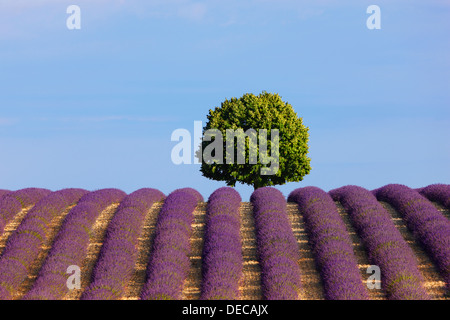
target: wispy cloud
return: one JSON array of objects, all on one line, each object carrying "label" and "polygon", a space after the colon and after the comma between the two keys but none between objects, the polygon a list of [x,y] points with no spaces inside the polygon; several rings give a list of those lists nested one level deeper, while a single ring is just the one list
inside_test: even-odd
[{"label": "wispy cloud", "polygon": [[110,13],[118,9],[127,10],[138,14],[138,12],[145,13],[145,11],[161,11],[170,12],[174,15],[182,16],[190,19],[202,17],[206,11],[206,3],[189,0],[148,0],[144,1],[138,0],[57,0],[0,0],[0,13],[20,13],[31,9],[55,7],[61,8],[74,4],[89,10],[96,10],[95,13]]},{"label": "wispy cloud", "polygon": [[65,9],[70,5],[75,4],[81,7],[81,14],[89,13],[89,18],[97,20],[106,20],[118,14],[126,13],[139,18],[155,18],[162,19],[173,18],[191,21],[201,21],[207,17],[209,3],[189,0],[151,0],[145,1],[133,0],[23,0],[0,0],[0,38],[7,38],[14,39],[36,33],[37,28],[41,34],[43,28],[50,29],[54,29],[56,25],[65,27],[64,21],[67,14]]},{"label": "wispy cloud", "polygon": [[[30,9],[40,7],[45,7],[57,5],[62,6],[74,4],[81,6],[96,7],[103,10],[114,7],[131,8],[142,10],[146,10],[163,9],[168,10],[190,19],[193,18],[204,17],[207,7],[218,9],[227,9],[245,7],[252,7],[257,11],[258,7],[267,6],[273,6],[281,9],[286,8],[296,8],[300,9],[316,7],[333,6],[362,5],[360,0],[317,0],[313,1],[305,0],[230,0],[226,1],[218,0],[200,1],[202,0],[148,0],[144,1],[140,0],[66,0],[0,0],[0,9],[4,10],[9,9]],[[426,4],[438,6],[449,7],[450,3],[448,0],[429,0]],[[396,5],[408,4],[407,5],[421,4],[423,1],[397,0]],[[378,0],[377,5],[392,4],[392,1],[384,0]]]},{"label": "wispy cloud", "polygon": [[178,10],[178,16],[192,20],[199,21],[203,19],[208,11],[205,3],[201,3],[195,2],[197,3],[189,3],[180,7]]},{"label": "wispy cloud", "polygon": [[57,5],[62,5],[60,6],[75,4],[79,5],[94,4],[108,4],[113,5],[118,3],[120,4],[124,4],[127,2],[124,0],[79,0],[75,1],[71,0],[32,0],[34,1],[26,0],[13,0],[15,1],[7,0],[0,0],[0,9],[11,9],[18,10],[22,9],[26,10],[35,8],[42,7]]},{"label": "wispy cloud", "polygon": [[18,119],[14,118],[0,118],[0,126],[8,126],[16,124],[18,121]]},{"label": "wispy cloud", "polygon": [[139,116],[117,115],[108,115],[106,116],[77,116],[55,117],[40,117],[34,120],[40,121],[63,122],[73,122],[90,123],[113,122],[171,122],[179,120],[172,116]]}]

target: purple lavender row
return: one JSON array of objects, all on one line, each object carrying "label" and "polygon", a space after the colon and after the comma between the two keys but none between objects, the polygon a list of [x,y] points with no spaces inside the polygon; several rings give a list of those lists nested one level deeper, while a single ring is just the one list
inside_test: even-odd
[{"label": "purple lavender row", "polygon": [[21,189],[8,194],[8,196],[12,196],[16,198],[21,204],[23,208],[30,206],[35,204],[40,200],[51,193],[51,191],[46,189],[38,188],[24,188],[26,189]]},{"label": "purple lavender row", "polygon": [[339,201],[347,211],[357,232],[363,243],[367,251],[370,263],[379,267],[381,271],[381,279],[383,288],[388,298],[392,300],[419,300],[430,299],[423,285],[424,280],[418,268],[415,256],[411,249],[395,226],[390,215],[371,192],[363,188],[356,186],[346,186],[332,190],[329,193],[335,201]]},{"label": "purple lavender row", "polygon": [[202,197],[196,190],[189,188],[174,190],[166,199],[159,215],[156,225],[152,251],[147,269],[147,277],[146,282],[140,296],[141,300],[180,300],[184,282],[188,275],[190,264],[189,254],[191,249],[190,244],[191,226],[194,218],[193,213],[199,201],[203,201]]},{"label": "purple lavender row", "polygon": [[255,222],[256,238],[258,254],[258,258],[261,268],[261,282],[263,298],[267,300],[297,300],[301,286],[301,277],[298,263],[299,257],[299,248],[290,223],[287,213],[287,205],[286,200],[280,191],[272,187],[264,187],[255,190],[251,196],[250,200],[253,206],[253,211]]},{"label": "purple lavender row", "polygon": [[46,189],[32,188],[27,188],[12,192],[8,192],[3,194],[3,196],[0,196],[0,235],[3,234],[4,229],[7,223],[9,223],[12,218],[22,210],[27,207],[36,203],[44,197],[48,195],[51,191]]},{"label": "purple lavender row", "polygon": [[63,212],[67,207],[76,203],[87,191],[80,189],[64,189],[50,194],[39,201],[30,211],[15,231],[8,240],[5,248],[0,258],[0,300],[7,300],[11,299],[20,286],[27,277],[33,262],[38,256],[42,245],[46,243],[50,224],[52,220]]},{"label": "purple lavender row", "polygon": [[408,227],[427,252],[436,265],[446,283],[447,289],[447,294],[450,293],[450,221],[441,214],[429,200],[416,191],[404,185],[396,184],[390,184],[373,191],[378,200],[387,202],[393,206],[402,216]]},{"label": "purple lavender row", "polygon": [[439,203],[445,207],[446,208],[450,210],[450,185],[448,184],[432,184],[417,191],[431,201],[434,201]]},{"label": "purple lavender row", "polygon": [[9,190],[0,189],[0,199],[5,195],[9,193],[11,193],[11,191]]},{"label": "purple lavender row", "polygon": [[288,202],[297,202],[300,212],[304,217],[306,229],[312,249],[321,277],[324,286],[325,298],[329,300],[364,300],[368,299],[368,293],[363,283],[358,267],[356,258],[353,251],[351,240],[345,225],[337,210],[336,205],[328,193],[316,187],[306,187],[294,190],[288,197]]},{"label": "purple lavender row", "polygon": [[120,202],[126,195],[123,191],[116,189],[104,189],[92,192],[83,196],[78,203],[67,215],[40,270],[36,280],[32,287],[23,298],[23,300],[58,300],[63,298],[69,291],[66,283],[69,276],[67,273],[67,268],[72,265],[81,266],[86,255],[89,244],[90,235],[93,231],[92,227],[102,211],[112,204]]},{"label": "purple lavender row", "polygon": [[202,273],[201,300],[235,300],[239,298],[239,282],[242,276],[243,262],[240,229],[241,220],[239,211],[241,200],[239,193],[232,188],[228,187],[224,187],[218,189],[212,193],[208,200],[207,211],[205,219],[205,228],[204,245],[202,255],[203,260]]},{"label": "purple lavender row", "polygon": [[141,233],[145,216],[155,202],[163,201],[165,197],[163,193],[155,189],[144,188],[136,191],[127,196],[122,202],[108,227],[103,245],[93,271],[91,283],[81,296],[81,300],[119,300],[123,295],[127,285],[133,276],[134,269],[138,256],[138,251],[139,237]]}]

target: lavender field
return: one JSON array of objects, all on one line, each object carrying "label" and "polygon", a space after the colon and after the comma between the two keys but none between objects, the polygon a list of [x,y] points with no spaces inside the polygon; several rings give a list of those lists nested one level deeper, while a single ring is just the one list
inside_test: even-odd
[{"label": "lavender field", "polygon": [[[298,188],[287,195],[272,187],[259,188],[251,195],[250,202],[243,202],[237,190],[227,187],[217,189],[206,199],[193,188],[178,189],[166,195],[156,188],[144,188],[128,194],[118,189],[105,189],[90,191],[79,189],[50,190],[31,188],[14,191],[0,190],[0,300],[198,300],[408,300],[441,300],[450,298],[450,185],[436,184],[417,189],[397,184],[390,184],[374,190],[368,190],[358,186],[345,186],[327,192],[317,187]],[[78,285],[73,288],[74,268],[80,268]],[[368,270],[379,270],[379,278],[369,278],[374,274]]]}]

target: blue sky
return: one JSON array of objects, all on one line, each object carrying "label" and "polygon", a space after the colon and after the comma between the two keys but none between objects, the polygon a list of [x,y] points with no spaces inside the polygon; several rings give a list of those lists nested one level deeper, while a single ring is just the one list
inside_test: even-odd
[{"label": "blue sky", "polygon": [[[312,185],[328,190],[348,184],[355,184],[371,189],[390,183],[403,183],[415,188],[434,183],[450,183],[450,41],[450,5],[445,1],[339,1],[249,0],[209,1],[167,0],[163,1],[73,0],[0,0],[0,188],[13,190],[26,187],[43,187],[55,190],[67,187],[82,187],[90,190],[114,186],[128,192],[144,187],[156,187],[167,194],[180,187],[194,187],[207,198],[215,189],[225,184],[201,177],[198,165],[174,165],[169,157],[176,142],[170,141],[171,133],[180,127],[192,131],[194,120],[206,121],[206,113],[227,98],[240,97],[245,93],[276,92],[292,105],[310,131],[310,156],[313,169],[300,183],[289,183],[278,188],[286,195],[297,187]],[[368,30],[366,8],[373,3],[381,7],[381,30]],[[71,3],[81,7],[81,30],[68,30],[66,9]],[[252,188],[238,184],[237,188],[245,202],[249,198]]]}]

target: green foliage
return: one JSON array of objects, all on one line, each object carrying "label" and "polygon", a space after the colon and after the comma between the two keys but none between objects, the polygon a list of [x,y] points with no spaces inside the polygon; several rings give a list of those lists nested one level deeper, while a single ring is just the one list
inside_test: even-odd
[{"label": "green foliage", "polygon": [[[217,161],[206,163],[202,154],[207,146],[216,141],[217,137],[213,137],[210,141],[202,141],[201,147],[196,152],[196,157],[202,160],[200,170],[205,177],[219,181],[225,181],[228,186],[235,186],[236,182],[252,185],[256,189],[260,187],[285,184],[287,182],[299,182],[311,171],[310,160],[307,156],[309,135],[308,128],[303,125],[302,119],[298,117],[291,105],[282,101],[281,97],[277,94],[268,93],[264,91],[260,95],[246,94],[239,98],[226,99],[221,106],[209,111],[207,124],[203,129],[204,137],[206,131],[212,129],[219,130],[223,138],[223,149],[218,152],[216,148],[213,153],[224,159],[221,163]],[[227,129],[243,129],[243,133],[252,128],[259,134],[259,129],[267,129],[267,153],[260,153],[262,135],[257,136],[259,142],[256,146],[250,143],[250,137],[245,138],[245,150],[238,149],[237,138],[234,142],[234,163],[226,162],[227,156],[231,156],[227,150]],[[273,174],[263,175],[261,169],[268,167],[266,154],[278,158],[278,171]],[[279,140],[272,141],[271,129],[279,129]],[[245,162],[240,164],[235,160],[239,155],[245,157]],[[278,149],[273,155],[272,145],[278,142]],[[251,158],[252,152],[256,152],[257,158]]]}]

